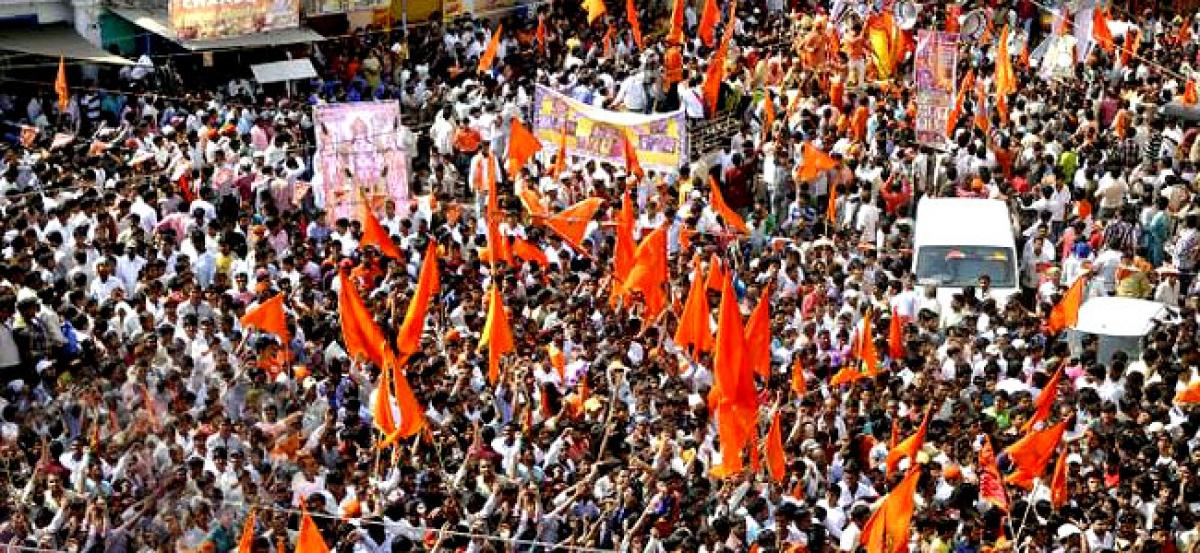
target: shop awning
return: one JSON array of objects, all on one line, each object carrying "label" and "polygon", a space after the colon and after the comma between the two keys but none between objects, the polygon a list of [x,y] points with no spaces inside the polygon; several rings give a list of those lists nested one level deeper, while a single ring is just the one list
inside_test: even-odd
[{"label": "shop awning", "polygon": [[133,61],[111,54],[87,41],[70,27],[60,26],[49,26],[24,29],[7,29],[0,32],[0,50],[5,50],[52,57],[64,57],[69,59],[120,65],[132,65]]},{"label": "shop awning", "polygon": [[175,42],[189,50],[196,51],[219,49],[229,49],[284,45],[319,41],[325,38],[311,29],[302,27],[274,30],[241,36],[218,39],[196,40],[180,40],[169,25],[167,14],[165,10],[152,11],[138,8],[127,8],[109,7],[111,11],[146,30]]}]

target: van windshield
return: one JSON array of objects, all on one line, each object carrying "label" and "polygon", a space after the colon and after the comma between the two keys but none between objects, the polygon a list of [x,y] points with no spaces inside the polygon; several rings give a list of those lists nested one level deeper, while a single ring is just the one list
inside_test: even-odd
[{"label": "van windshield", "polygon": [[977,285],[979,276],[989,275],[992,288],[1016,288],[1016,280],[1011,248],[992,246],[930,246],[922,246],[919,251],[916,266],[916,274],[918,281],[930,281],[944,287],[961,287]]}]

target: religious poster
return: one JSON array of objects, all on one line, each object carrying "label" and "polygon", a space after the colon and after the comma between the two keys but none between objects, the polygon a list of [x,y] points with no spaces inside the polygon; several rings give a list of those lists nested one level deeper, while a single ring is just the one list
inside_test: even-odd
[{"label": "religious poster", "polygon": [[320,176],[327,219],[331,224],[340,218],[354,219],[361,199],[365,197],[377,213],[382,211],[383,203],[388,199],[395,200],[398,206],[406,206],[409,197],[407,156],[402,139],[399,108],[397,102],[362,102],[357,103],[322,105],[315,108],[316,138],[315,169]]},{"label": "religious poster", "polygon": [[559,146],[562,129],[566,128],[566,144],[568,155],[610,163],[620,166],[624,165],[622,138],[625,130],[632,137],[641,167],[649,170],[674,171],[688,161],[688,139],[685,114],[682,109],[669,113],[645,114],[604,110],[584,104],[539,84],[535,92],[533,131],[547,152],[555,152]]},{"label": "religious poster", "polygon": [[959,38],[958,34],[926,30],[920,30],[918,37],[914,63],[917,113],[915,124],[917,142],[936,148],[945,148],[948,139],[946,128],[950,111],[955,100],[957,76],[956,71]]}]

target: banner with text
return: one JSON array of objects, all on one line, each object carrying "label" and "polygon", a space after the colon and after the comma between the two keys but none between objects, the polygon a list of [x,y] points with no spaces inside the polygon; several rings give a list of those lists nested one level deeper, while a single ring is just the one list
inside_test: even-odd
[{"label": "banner with text", "polygon": [[407,156],[401,137],[399,106],[394,102],[362,102],[317,106],[315,111],[316,133],[316,150],[314,161],[322,183],[325,211],[331,224],[340,218],[355,219],[360,197],[358,190],[362,191],[376,213],[382,213],[384,200],[393,199],[403,210],[409,197]]},{"label": "banner with text", "polygon": [[168,11],[169,23],[179,40],[202,40],[227,38],[299,26],[300,0],[170,0]]},{"label": "banner with text", "polygon": [[918,36],[914,67],[915,75],[917,112],[915,126],[916,137],[919,143],[938,148],[946,147],[948,139],[946,127],[955,98],[957,77],[956,72],[959,36],[955,33],[921,30]]},{"label": "banner with text", "polygon": [[670,113],[646,115],[638,113],[609,111],[589,106],[539,84],[535,92],[533,131],[547,152],[556,151],[560,142],[560,135],[565,124],[568,155],[624,166],[622,130],[627,130],[633,141],[642,168],[663,171],[674,171],[688,161],[688,138],[685,114],[682,109]]}]

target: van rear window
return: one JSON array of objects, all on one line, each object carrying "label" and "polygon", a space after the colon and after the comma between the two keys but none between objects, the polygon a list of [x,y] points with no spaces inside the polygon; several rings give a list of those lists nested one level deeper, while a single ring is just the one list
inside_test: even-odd
[{"label": "van rear window", "polygon": [[1016,278],[1012,252],[1009,248],[990,246],[922,246],[917,254],[916,273],[918,281],[930,281],[945,287],[960,287],[977,285],[979,276],[986,275],[990,277],[993,288],[1016,288]]}]

